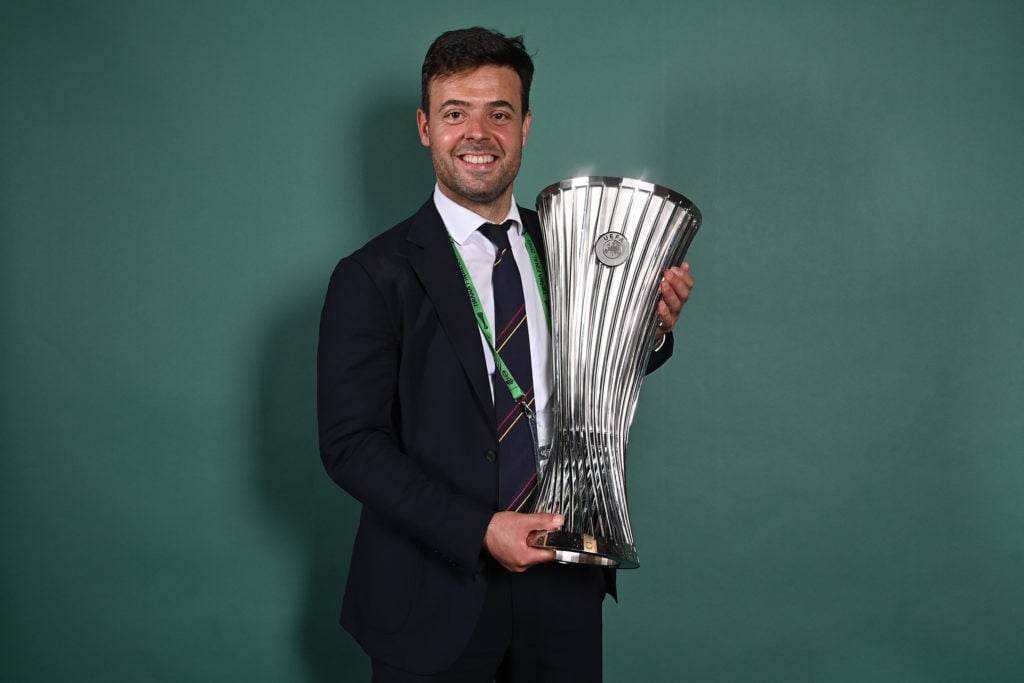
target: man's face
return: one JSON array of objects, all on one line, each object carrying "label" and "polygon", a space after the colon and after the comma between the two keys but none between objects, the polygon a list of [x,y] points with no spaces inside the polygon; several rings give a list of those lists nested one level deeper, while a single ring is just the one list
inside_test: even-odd
[{"label": "man's face", "polygon": [[517,73],[512,68],[488,65],[471,70],[436,78],[429,83],[429,113],[419,109],[416,116],[422,145],[430,147],[434,168],[441,191],[455,202],[491,220],[502,221],[510,208],[513,181],[520,167],[522,149],[527,140],[531,117],[529,112],[521,112],[521,84]]}]

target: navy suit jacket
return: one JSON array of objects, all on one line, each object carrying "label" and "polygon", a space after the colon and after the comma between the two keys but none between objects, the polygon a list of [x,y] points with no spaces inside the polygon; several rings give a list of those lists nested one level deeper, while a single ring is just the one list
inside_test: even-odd
[{"label": "navy suit jacket", "polygon": [[[435,673],[452,663],[467,643],[482,608],[486,585],[484,535],[498,502],[497,437],[491,391],[479,332],[448,234],[431,199],[415,214],[339,262],[331,278],[321,318],[318,358],[318,411],[321,457],[330,477],[363,504],[340,620],[371,656],[416,673]],[[520,207],[522,221],[543,255],[543,245],[536,213]],[[651,370],[671,354],[671,334],[662,349],[652,356]]]}]

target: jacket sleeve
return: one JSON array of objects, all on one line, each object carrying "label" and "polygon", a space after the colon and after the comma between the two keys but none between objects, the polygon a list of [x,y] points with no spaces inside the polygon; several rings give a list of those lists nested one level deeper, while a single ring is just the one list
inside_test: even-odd
[{"label": "jacket sleeve", "polygon": [[674,346],[674,334],[670,332],[664,336],[664,342],[659,350],[651,352],[645,372],[645,374],[650,374],[662,366],[672,355]]},{"label": "jacket sleeve", "polygon": [[317,392],[320,451],[324,466],[331,478],[368,508],[397,525],[406,534],[445,557],[451,563],[471,572],[479,565],[483,539],[493,511],[481,503],[455,491],[403,450],[399,433],[398,376],[401,360],[401,342],[395,321],[389,313],[385,298],[363,265],[351,257],[340,262],[332,275],[321,317],[317,361]]}]

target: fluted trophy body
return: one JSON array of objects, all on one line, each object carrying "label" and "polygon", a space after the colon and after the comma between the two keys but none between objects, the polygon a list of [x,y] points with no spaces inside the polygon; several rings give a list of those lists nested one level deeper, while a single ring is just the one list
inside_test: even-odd
[{"label": "fluted trophy body", "polygon": [[664,269],[680,263],[702,220],[698,208],[681,194],[645,181],[612,177],[579,177],[555,183],[538,194],[537,203],[547,255],[553,354],[553,431],[550,451],[539,465],[540,473],[533,511],[562,513],[566,521],[560,530],[539,535],[533,545],[554,549],[559,562],[635,568],[639,563],[628,515],[625,480],[625,459],[629,432],[657,327],[656,307],[660,297],[659,285]]}]

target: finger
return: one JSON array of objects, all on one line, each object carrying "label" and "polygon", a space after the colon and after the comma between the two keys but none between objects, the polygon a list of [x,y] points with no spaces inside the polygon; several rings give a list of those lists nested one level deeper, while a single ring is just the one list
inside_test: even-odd
[{"label": "finger", "polygon": [[695,280],[690,271],[690,264],[687,262],[683,262],[679,269],[681,279],[688,289],[692,289],[695,284]]},{"label": "finger", "polygon": [[552,562],[556,560],[557,556],[556,551],[549,549],[539,549],[544,555],[539,559],[538,564],[543,563]]},{"label": "finger", "polygon": [[672,313],[677,319],[682,309],[690,297],[693,280],[686,272],[682,271],[679,273],[674,273],[670,277],[666,277],[665,282],[671,285],[672,289],[672,295],[663,292],[663,299],[669,306]]},{"label": "finger", "polygon": [[526,555],[522,558],[530,564],[534,564],[542,562],[547,562],[556,559],[556,551],[548,547],[539,547],[530,545]]},{"label": "finger", "polygon": [[551,514],[551,524],[553,529],[559,529],[564,524],[565,520],[564,516],[560,514]]},{"label": "finger", "polygon": [[532,529],[537,530],[558,530],[564,523],[564,516],[559,514],[538,513],[525,516],[529,519],[523,521],[527,521]]},{"label": "finger", "polygon": [[664,279],[671,284],[674,290],[679,297],[684,300],[689,294],[695,283],[694,278],[690,274],[687,268],[676,267],[670,270],[670,274]]},{"label": "finger", "polygon": [[687,270],[680,270],[676,275],[675,284],[677,288],[681,287],[688,291],[694,287],[695,283],[694,279]]},{"label": "finger", "polygon": [[671,332],[678,318],[678,317],[673,314],[664,300],[661,300],[658,305],[658,331],[662,332],[663,334]]},{"label": "finger", "polygon": [[515,573],[521,573],[536,565],[554,561],[557,557],[554,550],[537,548],[531,548],[529,551],[517,556],[517,557],[501,564],[508,570]]},{"label": "finger", "polygon": [[661,291],[661,299],[659,303],[659,315],[665,325],[674,324],[677,317],[682,308],[684,301],[670,282],[666,280],[662,282]]}]

